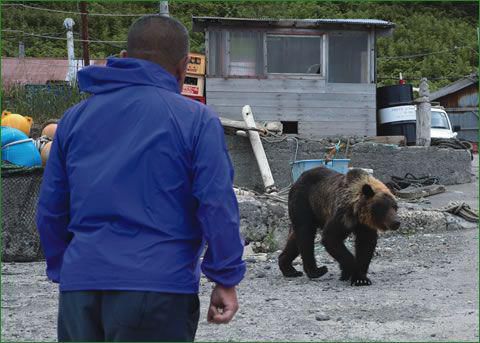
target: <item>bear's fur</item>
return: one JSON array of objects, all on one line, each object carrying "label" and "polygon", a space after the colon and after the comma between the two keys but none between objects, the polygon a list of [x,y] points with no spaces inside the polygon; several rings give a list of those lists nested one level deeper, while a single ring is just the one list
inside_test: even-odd
[{"label": "bear's fur", "polygon": [[[318,268],[316,264],[314,252],[314,244],[317,228],[322,228],[322,243],[329,254],[338,261],[341,271],[341,280],[351,280],[352,285],[370,285],[371,281],[367,277],[369,265],[376,247],[378,231],[394,230],[398,228],[400,224],[397,218],[397,203],[389,189],[381,182],[360,169],[352,169],[345,175],[323,167],[319,167],[304,172],[292,187],[289,193],[288,203],[289,215],[292,225],[286,246],[279,258],[279,266],[284,276],[289,277],[301,276],[302,272],[297,271],[292,265],[293,260],[300,254],[302,258],[304,270],[309,278],[317,278],[328,272],[325,266]],[[344,246],[344,241],[352,232],[355,236],[355,256]]]}]

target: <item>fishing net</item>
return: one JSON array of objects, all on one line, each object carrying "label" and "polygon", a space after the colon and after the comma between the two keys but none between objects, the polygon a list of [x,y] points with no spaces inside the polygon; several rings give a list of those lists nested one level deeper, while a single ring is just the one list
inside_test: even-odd
[{"label": "fishing net", "polygon": [[21,167],[2,161],[1,171],[2,195],[2,262],[16,261],[18,262],[37,261],[43,258],[38,234],[35,223],[35,216],[39,193],[43,172],[43,167]]}]

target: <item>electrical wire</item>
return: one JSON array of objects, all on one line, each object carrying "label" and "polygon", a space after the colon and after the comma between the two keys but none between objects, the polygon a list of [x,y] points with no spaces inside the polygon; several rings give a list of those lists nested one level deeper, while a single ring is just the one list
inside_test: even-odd
[{"label": "electrical wire", "polygon": [[420,57],[438,54],[446,53],[455,51],[460,49],[464,49],[467,48],[472,50],[476,53],[478,54],[478,51],[477,51],[473,48],[469,46],[456,46],[452,49],[451,49],[440,51],[425,53],[407,55],[393,56],[380,56],[376,58],[379,59],[384,59],[388,60],[393,59],[402,59]]},{"label": "electrical wire", "polygon": [[[57,40],[67,40],[67,38],[63,37],[58,37],[40,34],[31,33],[25,32],[21,30],[6,29],[2,29],[2,32],[11,33],[18,33],[22,34],[26,36],[38,37],[41,38]],[[121,44],[125,44],[128,42],[126,41],[102,40],[91,40],[75,39],[75,38],[72,40],[79,42],[100,43],[109,43],[113,44],[117,43]]]},{"label": "electrical wire", "polygon": [[[25,9],[29,9],[48,12],[53,13],[70,14],[79,15],[83,14],[80,12],[72,11],[58,10],[50,9],[42,7],[32,6],[21,4],[2,4],[2,6],[7,7],[21,7]],[[89,12],[87,16],[94,16],[117,17],[138,17],[142,16],[156,14],[154,13],[146,13],[148,14],[141,13],[137,14],[129,13],[93,13]]]}]

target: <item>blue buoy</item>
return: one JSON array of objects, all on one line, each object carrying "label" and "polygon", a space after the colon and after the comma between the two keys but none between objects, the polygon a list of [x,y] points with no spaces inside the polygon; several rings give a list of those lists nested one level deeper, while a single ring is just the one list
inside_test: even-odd
[{"label": "blue buoy", "polygon": [[6,126],[1,126],[1,145],[2,147],[7,144],[17,141],[21,140],[28,139],[28,136],[23,132],[15,128],[10,127]]},{"label": "blue buoy", "polygon": [[[26,167],[41,166],[42,162],[40,154],[34,144],[33,139],[28,138],[5,144],[7,145],[2,146],[2,159],[16,165]],[[2,132],[3,135],[3,129]]]}]

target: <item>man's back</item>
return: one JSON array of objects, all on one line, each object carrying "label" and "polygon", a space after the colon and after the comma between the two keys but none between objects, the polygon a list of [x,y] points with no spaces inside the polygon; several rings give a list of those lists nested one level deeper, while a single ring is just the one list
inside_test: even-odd
[{"label": "man's back", "polygon": [[[197,293],[200,273],[198,261],[203,249],[203,237],[215,236],[215,230],[230,230],[233,240],[222,242],[222,251],[237,251],[234,275],[228,276],[234,285],[243,276],[238,227],[238,210],[231,184],[233,173],[223,139],[220,121],[204,106],[179,95],[176,79],[154,63],[135,59],[112,59],[106,67],[93,67],[79,73],[79,82],[82,90],[94,93],[91,97],[67,111],[59,126],[56,143],[68,186],[69,210],[68,232],[73,238],[65,252],[60,275],[61,290],[80,290],[85,288],[143,290],[179,293]],[[215,265],[207,262],[203,265],[207,276],[215,279]],[[50,266],[52,277],[60,271],[60,266]],[[216,217],[210,212],[220,210]],[[47,212],[50,204],[44,204]]]}]

